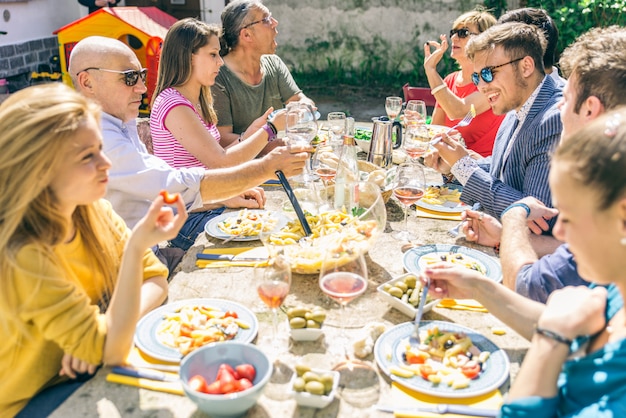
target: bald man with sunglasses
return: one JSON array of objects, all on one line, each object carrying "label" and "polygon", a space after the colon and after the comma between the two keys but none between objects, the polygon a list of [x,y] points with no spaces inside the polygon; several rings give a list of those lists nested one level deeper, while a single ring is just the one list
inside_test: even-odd
[{"label": "bald man with sunglasses", "polygon": [[425,159],[427,164],[447,174],[446,167],[464,187],[460,198],[464,203],[472,205],[478,202],[486,213],[499,219],[505,209],[511,204],[527,196],[532,196],[543,202],[552,202],[548,181],[550,153],[559,141],[562,126],[557,105],[562,96],[562,87],[557,85],[551,77],[546,77],[543,65],[543,57],[546,47],[546,38],[536,27],[521,23],[504,23],[492,27],[469,40],[466,51],[474,66],[472,80],[482,94],[486,96],[494,113],[506,115],[497,133],[491,158],[475,160],[463,146],[445,135],[435,146],[437,152]]}]

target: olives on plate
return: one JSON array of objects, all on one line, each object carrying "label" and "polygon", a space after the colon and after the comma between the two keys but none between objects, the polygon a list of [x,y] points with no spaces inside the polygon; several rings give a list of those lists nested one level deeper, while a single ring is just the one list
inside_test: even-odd
[{"label": "olives on plate", "polygon": [[322,325],[326,318],[326,313],[321,308],[317,307],[311,309],[303,307],[295,307],[287,309],[287,315],[289,320],[290,328],[294,329],[311,328],[321,328]]}]

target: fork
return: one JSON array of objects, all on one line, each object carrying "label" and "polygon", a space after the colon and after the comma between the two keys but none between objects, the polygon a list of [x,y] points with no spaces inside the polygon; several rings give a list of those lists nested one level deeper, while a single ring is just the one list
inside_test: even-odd
[{"label": "fork", "polygon": [[[447,235],[451,237],[451,238],[455,238],[458,237],[460,229],[465,222],[465,220],[464,220],[460,222],[455,226],[447,231]],[[479,209],[481,204],[477,202],[473,204],[471,209],[475,211]]]},{"label": "fork", "polygon": [[[470,110],[461,121],[452,127],[446,130],[444,133],[446,135],[453,130],[457,128],[462,127],[468,126],[476,115],[476,111],[474,105],[471,103]],[[430,142],[430,145],[434,145],[441,141],[443,135],[441,135]]]},{"label": "fork", "polygon": [[410,346],[416,346],[420,344],[419,327],[420,322],[423,315],[423,311],[425,303],[429,288],[431,283],[430,278],[426,277],[427,281],[426,285],[422,289],[422,293],[419,301],[418,310],[414,319],[414,329],[409,339]]}]

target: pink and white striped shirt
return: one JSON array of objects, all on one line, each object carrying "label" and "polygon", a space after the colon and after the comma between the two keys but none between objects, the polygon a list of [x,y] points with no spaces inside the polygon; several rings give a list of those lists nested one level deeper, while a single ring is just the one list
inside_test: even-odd
[{"label": "pink and white striped shirt", "polygon": [[198,112],[193,104],[175,89],[170,87],[162,91],[155,100],[151,110],[150,121],[150,127],[152,138],[154,155],[159,157],[165,161],[173,168],[194,167],[201,167],[208,168],[185,148],[171,133],[164,125],[167,114],[175,107],[180,106],[186,106],[192,109],[202,123],[213,137],[219,142],[220,136],[218,129],[214,124],[206,124],[202,117]]}]

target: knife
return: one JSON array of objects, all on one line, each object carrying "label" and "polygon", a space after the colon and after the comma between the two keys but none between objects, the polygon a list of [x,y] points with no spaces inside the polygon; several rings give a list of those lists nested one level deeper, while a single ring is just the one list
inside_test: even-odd
[{"label": "knife", "polygon": [[112,368],[112,372],[116,374],[132,377],[139,378],[168,382],[176,382],[180,380],[177,375],[169,374],[154,370],[142,369],[141,370],[127,367],[116,366]]},{"label": "knife", "polygon": [[494,418],[498,416],[499,411],[494,409],[484,409],[465,405],[443,404],[439,404],[430,407],[426,406],[422,407],[403,407],[399,408],[395,406],[379,405],[375,407],[379,410],[396,414],[427,413],[438,414],[447,414],[447,413],[471,416]]},{"label": "knife", "polygon": [[267,257],[240,257],[235,254],[215,254],[199,253],[196,255],[197,259],[209,260],[226,261],[263,261],[267,260]]}]

